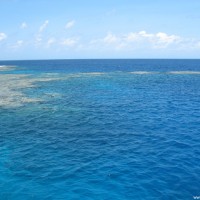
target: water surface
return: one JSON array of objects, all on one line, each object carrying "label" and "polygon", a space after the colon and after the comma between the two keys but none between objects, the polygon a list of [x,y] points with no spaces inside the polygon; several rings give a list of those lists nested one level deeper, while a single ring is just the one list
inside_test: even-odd
[{"label": "water surface", "polygon": [[42,61],[1,61],[0,65],[5,65],[0,71],[0,156],[0,199],[93,199],[139,200],[148,199],[192,199],[200,194],[200,165],[200,124],[200,60],[48,60]]}]

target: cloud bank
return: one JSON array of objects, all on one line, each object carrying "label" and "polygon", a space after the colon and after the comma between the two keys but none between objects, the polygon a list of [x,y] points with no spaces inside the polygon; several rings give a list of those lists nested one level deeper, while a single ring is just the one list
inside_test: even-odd
[{"label": "cloud bank", "polygon": [[138,32],[132,32],[125,34],[121,35],[117,35],[109,32],[107,35],[102,38],[96,39],[91,41],[90,43],[94,46],[103,46],[108,48],[112,48],[117,50],[131,48],[146,48],[163,49],[173,45],[176,46],[182,42],[183,40],[184,39],[177,35],[170,35],[166,33],[162,32],[154,33],[149,33],[145,31],[140,31]]}]

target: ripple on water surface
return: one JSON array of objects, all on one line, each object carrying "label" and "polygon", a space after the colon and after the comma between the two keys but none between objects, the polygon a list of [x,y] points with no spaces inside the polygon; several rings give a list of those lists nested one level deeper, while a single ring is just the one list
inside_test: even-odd
[{"label": "ripple on water surface", "polygon": [[[198,194],[200,186],[199,176],[200,172],[200,151],[199,147],[200,117],[199,89],[200,83],[199,77],[192,74],[176,76],[167,72],[157,73],[140,73],[133,74],[122,72],[96,73],[67,73],[15,74],[0,74],[0,83],[3,87],[1,94],[4,100],[0,100],[1,111],[0,120],[0,155],[0,199],[132,199],[191,199]],[[41,102],[23,103],[22,98],[37,99]],[[145,76],[138,76],[138,74],[145,74]]]}]

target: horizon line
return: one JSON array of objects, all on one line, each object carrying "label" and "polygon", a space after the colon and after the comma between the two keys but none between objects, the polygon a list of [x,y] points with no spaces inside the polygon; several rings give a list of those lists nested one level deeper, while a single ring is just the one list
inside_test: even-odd
[{"label": "horizon line", "polygon": [[54,58],[56,59],[51,58],[49,59],[46,58],[42,59],[12,59],[14,60],[8,59],[4,60],[0,60],[0,62],[15,61],[38,61],[55,60],[200,60],[200,58]]}]

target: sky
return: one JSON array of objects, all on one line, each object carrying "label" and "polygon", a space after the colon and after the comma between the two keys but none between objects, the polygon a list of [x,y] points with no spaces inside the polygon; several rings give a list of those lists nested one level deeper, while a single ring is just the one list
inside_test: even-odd
[{"label": "sky", "polygon": [[73,0],[0,0],[0,60],[16,60],[39,59],[73,59],[96,58],[200,58],[200,0],[170,0],[166,1],[162,0]]}]

